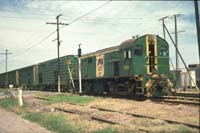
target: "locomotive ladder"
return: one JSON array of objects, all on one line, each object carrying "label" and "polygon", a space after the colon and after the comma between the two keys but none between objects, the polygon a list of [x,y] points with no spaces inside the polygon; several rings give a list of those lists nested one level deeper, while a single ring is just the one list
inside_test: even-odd
[{"label": "locomotive ladder", "polygon": [[142,80],[136,80],[136,94],[140,95],[144,95],[144,91],[143,82]]}]

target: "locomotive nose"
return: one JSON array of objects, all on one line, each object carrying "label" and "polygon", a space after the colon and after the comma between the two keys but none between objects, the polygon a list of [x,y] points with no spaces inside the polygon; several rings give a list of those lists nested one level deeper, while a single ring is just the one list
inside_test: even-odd
[{"label": "locomotive nose", "polygon": [[153,88],[152,87],[153,90],[153,94],[152,92],[153,97],[158,97],[166,95],[170,95],[170,91],[171,92],[166,81],[162,80],[164,81],[161,81],[157,82]]},{"label": "locomotive nose", "polygon": [[145,87],[147,88],[147,96],[149,97],[153,96],[154,97],[158,97],[166,95],[171,95],[171,91],[172,93],[171,89],[173,88],[173,85],[171,81],[164,75],[153,74],[150,80],[146,83]]}]

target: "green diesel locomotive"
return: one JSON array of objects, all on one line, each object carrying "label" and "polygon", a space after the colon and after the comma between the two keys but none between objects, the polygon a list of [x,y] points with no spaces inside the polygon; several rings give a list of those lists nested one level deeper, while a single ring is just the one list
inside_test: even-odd
[{"label": "green diesel locomotive", "polygon": [[81,58],[82,82],[83,82],[83,92],[88,93],[106,93],[128,95],[135,95],[133,94],[145,95],[149,97],[152,96],[169,93],[171,88],[173,88],[172,79],[173,78],[170,74],[169,53],[169,46],[167,42],[159,36],[149,34],[139,37],[134,37],[121,43],[120,45],[108,48],[91,53],[83,55]]}]

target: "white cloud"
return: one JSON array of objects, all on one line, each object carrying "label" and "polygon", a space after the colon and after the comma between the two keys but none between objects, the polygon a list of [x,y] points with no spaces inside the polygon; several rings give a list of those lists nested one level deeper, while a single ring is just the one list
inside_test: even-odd
[{"label": "white cloud", "polygon": [[[152,33],[162,35],[162,26],[158,19],[167,15],[171,15],[181,13],[186,16],[194,14],[193,2],[189,1],[155,1],[151,2],[141,1],[112,1],[107,5],[100,9],[72,24],[63,28],[60,32],[60,36],[62,43],[60,48],[61,56],[69,54],[77,54],[78,43],[82,43],[83,53],[87,53],[111,46],[118,45],[125,40],[128,39],[137,34],[142,35],[148,33]],[[55,16],[61,13],[65,14],[61,17],[61,21],[68,23],[107,1],[38,1],[34,1],[24,1],[24,7],[15,12],[9,6],[9,12],[3,11],[0,12],[0,21],[1,21],[0,28],[2,29],[0,32],[0,47],[2,52],[6,49],[13,52],[13,56],[34,44],[56,29],[56,25],[45,25],[46,21],[51,22],[56,22]],[[57,49],[56,42],[51,42],[56,38],[56,34],[54,34],[41,44],[21,55],[9,60],[9,70],[15,69],[48,60],[57,57]],[[193,21],[186,21],[180,17],[178,20],[178,28],[187,30],[184,33],[180,33],[179,38],[180,50],[184,58],[188,64],[193,63],[198,63],[198,56],[196,34],[196,29]],[[170,19],[165,21],[170,31],[174,30],[174,19]],[[4,65],[0,64],[0,72],[4,72]],[[174,51],[171,47],[170,56],[174,58]],[[5,59],[1,55],[0,59],[0,63]],[[171,41],[167,39],[171,46]],[[4,15],[8,17],[1,17]],[[193,56],[190,55],[192,51]]]}]

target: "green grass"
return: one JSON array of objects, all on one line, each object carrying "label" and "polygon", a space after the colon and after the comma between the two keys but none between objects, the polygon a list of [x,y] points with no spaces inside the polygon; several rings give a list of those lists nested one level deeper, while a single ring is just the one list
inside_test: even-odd
[{"label": "green grass", "polygon": [[2,98],[4,99],[0,99],[0,105],[1,107],[6,109],[6,110],[14,112],[18,114],[26,113],[28,111],[26,109],[27,105],[25,102],[24,104],[21,108],[18,104],[18,101],[16,99],[6,98]]},{"label": "green grass", "polygon": [[32,122],[34,122],[38,123],[42,126],[49,130],[54,131],[59,133],[76,132],[77,132],[76,129],[71,126],[65,119],[64,114],[60,113],[56,114],[43,112],[35,112],[27,114],[23,117],[26,119]]},{"label": "green grass", "polygon": [[76,104],[85,104],[90,102],[96,99],[94,97],[86,96],[72,95],[68,95],[60,94],[58,95],[50,96],[46,97],[51,100],[47,101],[48,104],[59,102],[68,102]]},{"label": "green grass", "polygon": [[119,131],[117,129],[109,127],[108,127],[106,128],[105,128],[101,130],[94,131],[91,133],[118,133]]},{"label": "green grass", "polygon": [[[192,128],[182,125],[175,125],[175,129],[176,128],[178,132],[184,133],[197,132],[198,132],[196,129]],[[195,132],[195,130],[196,130],[196,131]]]},{"label": "green grass", "polygon": [[9,93],[9,89],[0,89],[0,93],[8,94]]},{"label": "green grass", "polygon": [[0,100],[0,106],[4,108],[9,109],[13,108],[15,105],[16,107],[18,103],[17,102],[15,99],[5,98],[1,99]]}]

